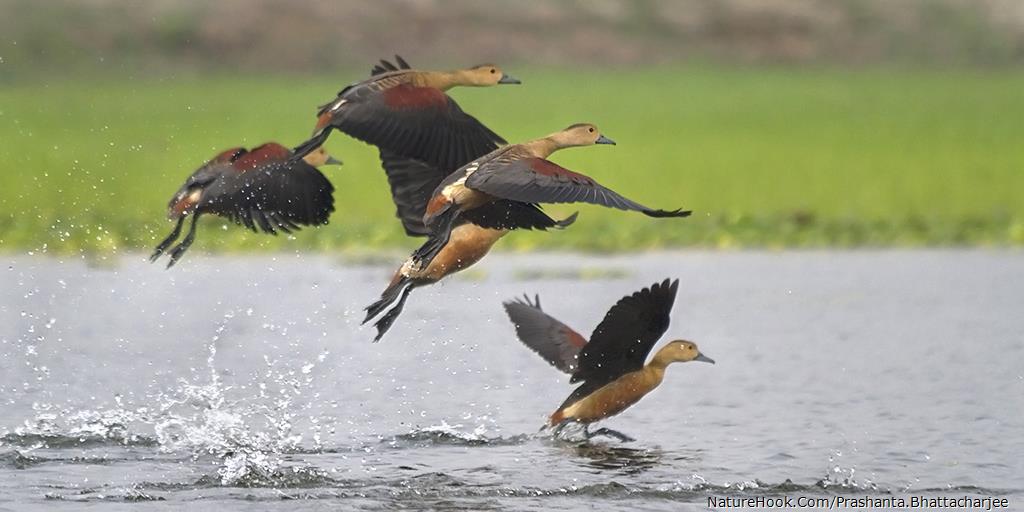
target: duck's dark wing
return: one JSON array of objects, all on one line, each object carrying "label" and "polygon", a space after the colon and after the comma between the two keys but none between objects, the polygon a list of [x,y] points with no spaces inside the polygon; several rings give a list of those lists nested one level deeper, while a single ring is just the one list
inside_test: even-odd
[{"label": "duck's dark wing", "polygon": [[[429,236],[430,230],[423,222],[426,205],[439,185],[447,175],[434,166],[418,160],[401,156],[394,152],[381,149],[380,154],[382,165],[387,175],[393,199],[397,209],[396,214],[409,236]],[[459,222],[470,222],[482,227],[494,229],[538,229],[563,228],[573,223],[577,217],[575,213],[565,219],[559,220],[552,219],[536,204],[505,200],[497,200],[461,214]]]},{"label": "duck's dark wing", "polygon": [[431,232],[423,223],[424,212],[434,190],[447,175],[436,167],[415,159],[405,157],[388,150],[380,149],[381,162],[387,176],[391,191],[392,198],[396,206],[396,215],[401,221],[408,236],[426,236]]},{"label": "duck's dark wing", "polygon": [[571,374],[577,369],[577,356],[587,342],[580,334],[542,311],[537,296],[532,303],[526,295],[523,299],[516,299],[504,303],[505,310],[515,326],[518,337],[523,343],[561,371]]},{"label": "duck's dark wing", "polygon": [[583,202],[625,210],[637,211],[652,217],[684,217],[690,215],[691,211],[673,210],[669,211],[652,209],[631,200],[601,185],[591,178],[564,168],[545,159],[534,157],[512,160],[495,159],[482,166],[467,178],[465,183],[467,187],[501,198],[533,203],[558,203]]},{"label": "duck's dark wing", "polygon": [[678,288],[678,280],[671,281],[667,279],[623,298],[611,308],[591,336],[590,341],[579,355],[579,367],[573,375],[571,382],[585,381],[603,385],[626,373],[641,369],[652,347],[668,328],[670,320],[670,314]]},{"label": "duck's dark wing", "polygon": [[274,234],[278,231],[290,232],[303,226],[327,224],[330,213],[334,211],[333,187],[327,178],[315,168],[301,160],[296,162],[278,161],[267,162],[257,167],[243,171],[228,169],[219,178],[204,189],[198,208],[199,212],[210,212],[226,217],[253,230]]},{"label": "duck's dark wing", "polygon": [[400,81],[402,73],[384,75],[373,82],[354,85],[344,90],[335,101],[325,105],[321,111],[313,137],[295,149],[297,158],[323,144],[332,128],[336,128],[357,139],[403,156],[416,159],[443,170],[451,171],[481,155],[486,154],[506,142],[502,138],[460,108],[456,102],[441,90]]},{"label": "duck's dark wing", "polygon": [[472,223],[482,227],[494,229],[531,229],[546,230],[552,228],[564,228],[575,222],[578,214],[574,213],[562,220],[556,220],[550,217],[536,204],[507,200],[496,200],[479,207],[465,212],[460,215],[459,220]]}]

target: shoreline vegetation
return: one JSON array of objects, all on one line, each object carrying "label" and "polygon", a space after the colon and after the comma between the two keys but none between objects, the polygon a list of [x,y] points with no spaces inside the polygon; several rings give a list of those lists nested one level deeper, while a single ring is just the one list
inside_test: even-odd
[{"label": "shoreline vegetation", "polygon": [[[561,154],[555,159],[648,206],[693,208],[694,217],[672,223],[595,207],[552,205],[546,209],[556,218],[580,210],[579,221],[564,231],[545,233],[518,232],[505,238],[497,248],[509,251],[536,249],[610,252],[681,248],[803,248],[1024,246],[1024,148],[1019,141],[1024,116],[1024,72],[1013,69],[902,70],[888,67],[847,70],[807,67],[738,67],[694,65],[606,71],[516,67],[508,70],[525,81],[523,86],[452,91],[462,106],[512,142],[536,137],[582,121],[594,122],[620,145]],[[252,146],[271,140],[296,145],[313,127],[315,107],[366,71],[346,71],[323,76],[188,76],[177,78],[113,76],[6,84],[0,93],[0,253],[101,254],[150,250],[173,227],[164,218],[166,201],[187,175],[218,151],[241,144]],[[194,250],[207,252],[378,249],[409,249],[420,242],[405,237],[396,219],[375,150],[359,142],[337,135],[326,147],[346,165],[323,170],[335,186],[336,211],[326,227],[304,229],[291,237],[257,235],[221,219],[203,218]]]}]

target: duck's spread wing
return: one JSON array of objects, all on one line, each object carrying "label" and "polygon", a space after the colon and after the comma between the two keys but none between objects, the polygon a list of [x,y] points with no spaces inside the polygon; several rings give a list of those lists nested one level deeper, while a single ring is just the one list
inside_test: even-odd
[{"label": "duck's spread wing", "polygon": [[404,157],[392,151],[380,149],[381,162],[387,176],[391,191],[392,198],[396,206],[396,215],[401,221],[408,236],[427,236],[431,231],[422,223],[427,203],[430,199],[434,190],[447,175],[436,167],[416,159]]},{"label": "duck's spread wing", "polygon": [[611,308],[591,336],[590,341],[579,355],[579,367],[572,377],[571,382],[581,381],[606,383],[626,373],[642,369],[647,356],[654,345],[667,330],[670,320],[670,314],[678,287],[678,280],[671,281],[667,279],[623,298]]},{"label": "duck's spread wing", "polygon": [[591,178],[564,168],[546,159],[532,157],[512,160],[497,160],[479,169],[468,177],[466,181],[467,187],[501,198],[533,203],[559,203],[582,202],[625,210],[637,211],[653,217],[679,217],[688,216],[691,212],[678,210],[670,211],[652,209],[631,200],[601,185]]},{"label": "duck's spread wing", "polygon": [[504,303],[505,310],[515,326],[517,335],[523,343],[561,371],[571,374],[577,369],[577,356],[587,341],[577,332],[542,311],[537,297],[532,303],[528,296],[523,299],[518,299]]},{"label": "duck's spread wing", "polygon": [[289,162],[283,161],[266,161],[255,167],[242,170],[233,169],[204,190],[200,206],[203,210],[224,216],[255,231],[261,230],[274,235],[278,231],[290,232],[303,226],[327,224],[330,213],[334,211],[333,186],[321,172],[303,161]]},{"label": "duck's spread wing", "polygon": [[342,93],[336,101],[326,105],[320,114],[315,137],[301,147],[322,143],[328,126],[335,127],[355,138],[406,157],[419,160],[447,172],[454,171],[464,164],[499,147],[506,142],[475,118],[464,112],[452,98],[439,89],[415,86],[410,83],[384,84],[391,78],[384,76],[379,86],[368,84],[356,86]]}]

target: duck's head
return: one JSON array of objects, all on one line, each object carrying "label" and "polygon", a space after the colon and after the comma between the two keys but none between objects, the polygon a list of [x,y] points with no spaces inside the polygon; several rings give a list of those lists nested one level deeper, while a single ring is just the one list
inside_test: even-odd
[{"label": "duck's head", "polygon": [[715,364],[714,360],[702,354],[695,343],[685,340],[674,340],[659,351],[659,356],[663,356],[666,362],[682,362],[697,361]]},{"label": "duck's head", "polygon": [[314,167],[319,167],[325,165],[342,165],[342,161],[331,156],[327,152],[322,146],[320,146],[303,157],[303,160],[308,164]]},{"label": "duck's head", "polygon": [[459,78],[459,85],[472,86],[490,86],[502,84],[521,84],[521,81],[503,72],[498,66],[491,64],[483,64],[456,72]]},{"label": "duck's head", "polygon": [[604,144],[615,145],[615,142],[602,134],[595,124],[588,123],[578,123],[570,126],[559,132],[552,134],[548,138],[553,140],[560,148],[595,145],[596,144]]}]

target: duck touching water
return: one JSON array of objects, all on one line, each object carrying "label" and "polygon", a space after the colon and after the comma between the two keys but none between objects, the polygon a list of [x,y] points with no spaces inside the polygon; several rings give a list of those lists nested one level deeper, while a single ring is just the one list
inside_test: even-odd
[{"label": "duck touching water", "polygon": [[504,306],[521,341],[558,369],[572,375],[570,383],[582,382],[548,419],[547,427],[553,427],[557,436],[565,426],[574,423],[583,424],[586,438],[604,434],[626,442],[633,439],[615,430],[603,428],[590,432],[589,425],[622,412],[660,385],[667,367],[674,362],[700,361],[715,364],[713,360],[702,354],[694,342],[676,339],[659,349],[649,363],[644,364],[647,356],[669,326],[670,314],[678,288],[678,282],[667,279],[623,298],[612,307],[587,341],[582,335],[542,311],[538,297],[531,302],[528,298],[505,302]]},{"label": "duck touching water", "polygon": [[171,250],[167,269],[175,264],[195,240],[197,221],[202,214],[209,213],[225,217],[252,230],[276,235],[278,230],[289,234],[304,225],[324,225],[334,210],[333,187],[329,181],[316,167],[341,163],[319,148],[297,161],[290,160],[291,151],[280,144],[269,142],[249,150],[239,147],[221,152],[194,172],[174,195],[168,205],[168,219],[176,222],[175,229],[155,248],[150,261],[156,261],[179,237],[186,218],[191,217],[190,229],[183,240]]}]

